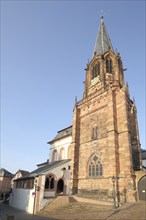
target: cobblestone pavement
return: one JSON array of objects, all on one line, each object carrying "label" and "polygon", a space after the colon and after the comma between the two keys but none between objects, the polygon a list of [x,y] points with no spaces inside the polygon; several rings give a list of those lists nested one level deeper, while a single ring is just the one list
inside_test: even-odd
[{"label": "cobblestone pavement", "polygon": [[63,207],[61,207],[56,210],[55,209],[51,211],[46,209],[42,210],[40,213],[40,215],[53,217],[54,218],[58,220],[146,220],[146,202],[142,201],[139,202],[130,204],[127,203],[119,208],[115,209],[109,206],[93,204],[81,203],[75,203],[69,204]]},{"label": "cobblestone pavement", "polygon": [[13,215],[15,220],[67,220],[118,220],[145,220],[146,218],[146,202],[142,201],[139,201],[139,202],[131,204],[128,203],[114,210],[111,206],[99,205],[76,202],[78,203],[69,203],[68,205],[52,210],[51,211],[46,209],[42,210],[39,214],[35,215],[31,215],[17,209],[12,208],[5,204],[0,204],[0,220],[7,220],[7,216]]},{"label": "cobblestone pavement", "polygon": [[10,217],[10,216],[13,217],[11,216],[15,217],[10,219],[11,220],[11,219],[18,220],[56,220],[53,218],[46,217],[36,216],[32,215],[20,210],[10,207],[8,204],[0,203],[0,220],[7,220],[9,216],[9,219]]},{"label": "cobblestone pavement", "polygon": [[117,210],[117,212],[115,214],[108,218],[108,220],[144,220],[144,219],[146,220],[146,202],[142,201],[139,201],[139,202],[132,204],[125,204],[124,206]]}]

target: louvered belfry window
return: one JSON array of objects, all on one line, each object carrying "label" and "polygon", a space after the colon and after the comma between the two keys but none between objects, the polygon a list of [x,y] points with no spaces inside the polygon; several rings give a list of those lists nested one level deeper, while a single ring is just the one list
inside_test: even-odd
[{"label": "louvered belfry window", "polygon": [[93,79],[99,75],[100,73],[100,62],[99,62],[93,66],[92,71],[92,79]]},{"label": "louvered belfry window", "polygon": [[113,64],[111,59],[106,59],[106,72],[108,73],[112,73],[113,69]]}]

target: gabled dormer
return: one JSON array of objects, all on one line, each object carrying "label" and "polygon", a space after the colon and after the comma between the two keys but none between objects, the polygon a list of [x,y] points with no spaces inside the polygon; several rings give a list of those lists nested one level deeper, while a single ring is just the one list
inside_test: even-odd
[{"label": "gabled dormer", "polygon": [[86,76],[84,93],[84,97],[86,97],[98,91],[99,90],[104,90],[113,85],[121,87],[124,85],[123,67],[121,57],[120,59],[120,55],[117,51],[116,54],[113,49],[112,44],[108,35],[104,22],[103,17],[101,17],[100,25],[97,36],[93,53],[93,56],[91,60],[87,65],[86,69]]}]

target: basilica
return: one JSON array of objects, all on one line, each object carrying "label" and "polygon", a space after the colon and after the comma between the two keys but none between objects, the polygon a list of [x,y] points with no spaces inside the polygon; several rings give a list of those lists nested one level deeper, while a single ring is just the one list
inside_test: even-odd
[{"label": "basilica", "polygon": [[30,189],[35,198],[30,198],[28,209],[26,211],[30,212],[37,211],[44,207],[48,199],[60,195],[78,195],[84,197],[90,197],[94,196],[94,199],[110,201],[115,199],[116,206],[125,202],[134,202],[140,199],[142,189],[140,187],[146,179],[142,169],[141,153],[138,127],[137,110],[135,100],[130,98],[130,92],[128,86],[124,79],[124,70],[121,57],[119,52],[114,50],[106,29],[103,17],[101,16],[99,28],[91,60],[87,64],[85,69],[86,75],[84,85],[83,97],[80,101],[75,100],[72,125],[57,132],[56,136],[47,143],[50,145],[50,154],[48,162],[37,165],[37,169],[32,172],[29,176],[15,180],[15,184],[14,195],[15,199],[11,205],[15,207],[22,206],[24,210],[25,205],[21,204],[23,200],[19,201],[17,190]]}]

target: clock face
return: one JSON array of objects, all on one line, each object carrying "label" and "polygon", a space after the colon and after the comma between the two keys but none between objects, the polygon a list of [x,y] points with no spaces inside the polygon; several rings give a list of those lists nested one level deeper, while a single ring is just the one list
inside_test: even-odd
[{"label": "clock face", "polygon": [[94,85],[100,81],[99,76],[95,77],[95,78],[91,80],[91,85]]}]

